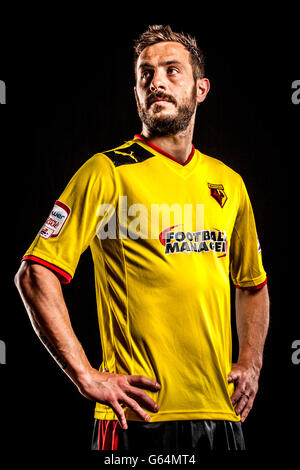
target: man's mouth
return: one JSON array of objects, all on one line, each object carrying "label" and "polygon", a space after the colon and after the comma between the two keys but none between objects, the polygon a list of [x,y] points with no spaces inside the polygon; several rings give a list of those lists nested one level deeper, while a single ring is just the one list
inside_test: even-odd
[{"label": "man's mouth", "polygon": [[157,98],[152,101],[154,102],[158,102],[162,101],[166,102],[170,102],[171,101],[165,98]]},{"label": "man's mouth", "polygon": [[153,104],[166,103],[170,103],[170,100],[163,98],[157,98],[150,101],[150,107]]}]

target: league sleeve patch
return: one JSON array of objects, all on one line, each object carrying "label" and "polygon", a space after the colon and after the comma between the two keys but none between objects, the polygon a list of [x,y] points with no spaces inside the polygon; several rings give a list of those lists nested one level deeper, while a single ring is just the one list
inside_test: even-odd
[{"label": "league sleeve patch", "polygon": [[67,205],[58,200],[55,203],[53,208],[50,214],[45,223],[39,232],[39,236],[46,239],[58,237],[70,214],[71,210]]}]

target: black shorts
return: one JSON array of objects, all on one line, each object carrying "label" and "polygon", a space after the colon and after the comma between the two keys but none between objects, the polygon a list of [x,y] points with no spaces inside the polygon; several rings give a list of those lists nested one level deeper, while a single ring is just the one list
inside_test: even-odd
[{"label": "black shorts", "polygon": [[95,419],[94,424],[91,450],[106,450],[135,451],[148,453],[152,451],[162,451],[167,452],[171,451],[194,450],[202,451],[207,450],[245,450],[245,444],[241,422],[236,422],[217,420],[168,421],[166,422],[146,423],[133,421],[128,421],[128,430],[123,430],[117,421]]}]

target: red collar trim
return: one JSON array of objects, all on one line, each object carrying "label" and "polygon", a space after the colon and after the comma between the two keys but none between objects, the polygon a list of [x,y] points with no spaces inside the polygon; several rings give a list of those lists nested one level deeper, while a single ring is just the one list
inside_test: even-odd
[{"label": "red collar trim", "polygon": [[146,139],[140,135],[139,134],[135,134],[134,137],[139,139],[144,142],[155,150],[171,159],[179,164],[183,166],[186,166],[191,160],[192,159],[195,152],[195,148],[193,144],[191,153],[186,161],[183,163],[178,160],[174,157]]}]

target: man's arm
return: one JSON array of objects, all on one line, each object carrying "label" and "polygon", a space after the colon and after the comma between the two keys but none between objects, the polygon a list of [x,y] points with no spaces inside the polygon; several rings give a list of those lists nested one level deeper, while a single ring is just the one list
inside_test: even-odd
[{"label": "man's arm", "polygon": [[232,368],[228,378],[228,382],[235,382],[235,391],[231,398],[232,402],[236,406],[235,410],[237,415],[241,414],[241,421],[245,420],[253,405],[254,400],[258,390],[258,382],[260,373],[263,363],[263,351],[269,324],[269,298],[267,284],[258,290],[236,289],[236,320],[239,345],[239,354],[237,363],[232,364]]},{"label": "man's arm", "polygon": [[161,388],[157,382],[143,376],[102,373],[92,367],[89,362],[82,347],[73,330],[67,308],[64,299],[60,282],[57,276],[49,269],[41,265],[23,261],[19,270],[15,277],[15,283],[18,289],[36,334],[60,366],[77,387],[82,395],[91,400],[106,404],[112,408],[117,415],[122,428],[126,429],[127,425],[124,411],[120,404],[121,403],[131,408],[145,421],[149,421],[151,417],[142,409],[141,405],[150,411],[158,411],[157,405],[141,388],[157,391]]}]

